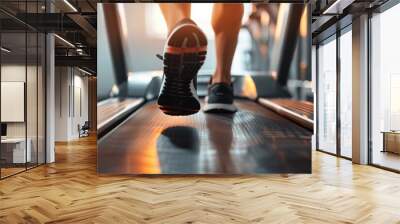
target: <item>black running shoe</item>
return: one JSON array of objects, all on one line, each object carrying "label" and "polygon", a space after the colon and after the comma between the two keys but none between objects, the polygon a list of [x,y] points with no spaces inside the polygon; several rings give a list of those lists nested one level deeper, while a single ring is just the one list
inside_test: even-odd
[{"label": "black running shoe", "polygon": [[230,85],[223,83],[214,83],[208,87],[208,95],[205,100],[205,105],[203,109],[204,112],[213,112],[217,113],[219,112],[224,113],[228,112],[229,113],[233,113],[237,111],[237,109],[233,103],[234,96],[233,93],[233,89],[232,85]]},{"label": "black running shoe", "polygon": [[207,40],[204,34],[192,20],[186,19],[178,23],[169,36],[165,45],[163,58],[164,67],[164,71],[162,87],[159,95],[158,102],[159,107],[165,114],[178,116],[183,115],[190,115],[196,113],[200,110],[200,103],[197,96],[196,89],[196,85],[197,73],[203,64],[206,56],[207,48]]}]

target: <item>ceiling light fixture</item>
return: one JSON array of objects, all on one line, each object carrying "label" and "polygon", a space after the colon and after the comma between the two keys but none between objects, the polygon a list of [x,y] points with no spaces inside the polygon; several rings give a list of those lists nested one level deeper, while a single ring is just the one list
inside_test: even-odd
[{"label": "ceiling light fixture", "polygon": [[78,11],[68,0],[64,0],[64,3],[68,5],[74,12],[78,12]]},{"label": "ceiling light fixture", "polygon": [[3,51],[7,53],[10,53],[12,51],[4,47],[1,47],[1,51]]},{"label": "ceiling light fixture", "polygon": [[53,35],[63,42],[73,48],[76,48],[75,45],[65,39],[60,36],[56,34]]},{"label": "ceiling light fixture", "polygon": [[78,71],[79,70],[84,73],[90,76],[91,76],[93,75],[89,72],[85,70],[78,67]]},{"label": "ceiling light fixture", "polygon": [[83,49],[79,48],[77,48],[76,51],[78,55],[84,55]]},{"label": "ceiling light fixture", "polygon": [[336,14],[342,14],[344,9],[354,2],[356,0],[337,0],[332,4],[322,13],[323,15]]}]

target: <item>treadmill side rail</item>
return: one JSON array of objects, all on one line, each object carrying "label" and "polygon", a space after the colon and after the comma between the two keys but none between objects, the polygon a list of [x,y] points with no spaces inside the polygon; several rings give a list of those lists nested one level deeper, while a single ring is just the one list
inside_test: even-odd
[{"label": "treadmill side rail", "polygon": [[261,98],[259,98],[258,101],[260,104],[291,120],[304,127],[312,131],[313,129],[313,120],[294,112],[279,105],[267,99]]}]

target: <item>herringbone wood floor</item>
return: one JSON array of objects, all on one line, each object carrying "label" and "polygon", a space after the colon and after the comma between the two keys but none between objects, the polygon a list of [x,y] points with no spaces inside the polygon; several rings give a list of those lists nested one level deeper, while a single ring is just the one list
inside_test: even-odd
[{"label": "herringbone wood floor", "polygon": [[40,167],[7,179],[0,181],[0,223],[178,223],[387,223],[400,223],[400,175],[371,167],[352,165],[351,162],[318,152],[313,152],[313,175],[278,175],[217,177],[213,176],[139,176],[99,177],[96,173],[96,143],[94,138],[87,138],[81,141],[57,145],[57,163]]}]

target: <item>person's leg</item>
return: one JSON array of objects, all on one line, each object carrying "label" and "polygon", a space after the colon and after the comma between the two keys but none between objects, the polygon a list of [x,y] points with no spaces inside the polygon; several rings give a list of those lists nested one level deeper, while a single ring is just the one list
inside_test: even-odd
[{"label": "person's leg", "polygon": [[212,18],[212,26],[215,33],[216,55],[216,68],[208,88],[208,94],[203,111],[206,112],[234,112],[238,109],[234,106],[233,101],[234,97],[233,88],[231,84],[231,67],[233,58],[236,48],[238,36],[241,25],[241,21],[243,14],[243,4],[239,3],[234,4],[226,3],[215,3],[214,6]]},{"label": "person's leg", "polygon": [[159,5],[166,23],[168,28],[168,33],[170,33],[177,23],[184,19],[188,19],[190,18],[191,10],[191,4],[189,3],[160,3]]},{"label": "person's leg", "polygon": [[213,76],[212,81],[214,83],[223,83],[230,84],[231,74],[231,67],[233,58],[236,48],[238,36],[241,25],[242,18],[244,9],[243,8],[243,4],[239,3],[238,4],[226,3],[215,3],[214,5],[212,19],[212,26],[215,33],[216,55],[216,69]]}]

